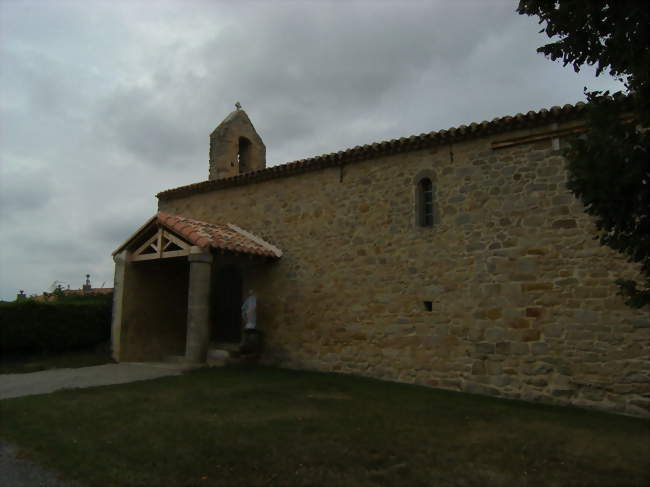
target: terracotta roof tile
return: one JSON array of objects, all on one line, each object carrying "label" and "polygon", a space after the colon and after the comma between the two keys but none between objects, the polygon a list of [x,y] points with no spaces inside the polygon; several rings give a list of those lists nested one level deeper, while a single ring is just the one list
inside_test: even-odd
[{"label": "terracotta roof tile", "polygon": [[555,106],[547,109],[497,118],[487,121],[427,133],[364,145],[333,153],[326,154],[279,165],[260,170],[222,179],[204,181],[163,191],[156,195],[161,199],[170,199],[190,194],[210,191],[215,189],[241,185],[263,180],[292,175],[311,170],[338,165],[343,163],[369,159],[375,157],[409,151],[496,133],[531,127],[552,121],[563,121],[577,119],[584,113],[587,104],[580,102],[574,105]]},{"label": "terracotta roof tile", "polygon": [[151,218],[120,246],[113,252],[114,256],[131,245],[144,233],[148,232],[153,226],[160,225],[175,233],[193,245],[203,249],[212,248],[279,259],[283,255],[281,250],[257,236],[244,230],[233,224],[210,223],[164,212],[160,212]]},{"label": "terracotta roof tile", "polygon": [[184,238],[189,242],[201,248],[214,248],[275,258],[281,257],[282,253],[279,249],[260,238],[232,224],[220,224],[210,223],[164,212],[158,212],[156,219],[160,224]]}]

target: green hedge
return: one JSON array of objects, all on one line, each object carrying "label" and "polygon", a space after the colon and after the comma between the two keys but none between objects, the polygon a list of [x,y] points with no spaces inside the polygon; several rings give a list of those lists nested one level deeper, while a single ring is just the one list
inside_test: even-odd
[{"label": "green hedge", "polygon": [[0,354],[5,355],[38,352],[44,353],[66,351],[93,346],[109,339],[111,323],[111,295],[97,298],[68,300],[64,299],[57,302],[46,303],[30,300],[0,304]]}]

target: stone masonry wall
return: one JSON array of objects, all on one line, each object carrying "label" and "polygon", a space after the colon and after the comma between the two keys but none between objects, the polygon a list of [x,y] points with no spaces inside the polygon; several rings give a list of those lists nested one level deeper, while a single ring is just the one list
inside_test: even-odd
[{"label": "stone masonry wall", "polygon": [[[278,263],[265,265],[244,278],[259,294],[259,324],[267,333],[267,358],[285,366],[345,372],[469,392],[563,404],[572,404],[640,415],[650,414],[650,318],[647,312],[626,308],[613,281],[618,277],[637,276],[635,267],[593,239],[594,226],[578,201],[565,188],[564,161],[550,140],[492,151],[490,142],[520,135],[513,133],[376,159],[180,198],[160,201],[160,209],[208,221],[234,223],[282,248],[284,255]],[[433,172],[437,222],[433,229],[415,227],[415,176],[425,170]],[[432,301],[432,311],[425,310],[424,301]],[[549,125],[532,132],[555,129]]]}]

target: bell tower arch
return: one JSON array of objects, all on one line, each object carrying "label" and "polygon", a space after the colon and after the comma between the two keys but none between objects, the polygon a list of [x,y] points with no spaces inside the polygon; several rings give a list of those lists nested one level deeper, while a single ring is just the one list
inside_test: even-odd
[{"label": "bell tower arch", "polygon": [[231,112],[217,127],[210,135],[209,170],[209,180],[226,178],[266,168],[266,149],[264,144],[246,113],[237,101],[235,111]]}]

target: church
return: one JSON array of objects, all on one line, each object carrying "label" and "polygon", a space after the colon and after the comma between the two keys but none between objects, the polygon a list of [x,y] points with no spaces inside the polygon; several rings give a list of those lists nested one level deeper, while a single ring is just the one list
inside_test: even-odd
[{"label": "church", "polygon": [[616,278],[639,278],[638,268],[594,239],[595,225],[565,185],[567,177],[562,151],[570,139],[583,130],[584,104],[579,103],[366,145],[266,168],[266,146],[240,105],[210,134],[208,180],[158,192],[158,211],[114,251],[115,277],[112,347],[116,361],[161,361],[175,356],[190,364],[204,364],[215,348],[241,341],[240,306],[250,289],[258,298],[258,323],[266,338],[262,362],[286,367],[354,374],[451,390],[559,404],[569,404],[643,416],[650,416],[650,320],[647,311],[629,309],[617,293]]}]

